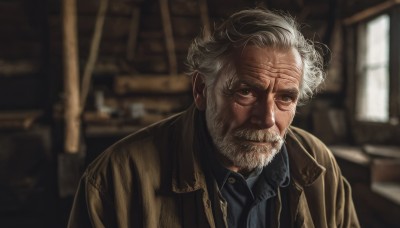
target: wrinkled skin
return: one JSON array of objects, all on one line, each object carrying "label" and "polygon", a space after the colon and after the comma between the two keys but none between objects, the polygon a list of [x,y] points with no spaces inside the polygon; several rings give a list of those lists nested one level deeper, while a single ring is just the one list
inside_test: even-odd
[{"label": "wrinkled skin", "polygon": [[233,55],[231,64],[234,70],[222,71],[212,86],[206,87],[204,77],[200,74],[193,76],[193,92],[197,108],[206,112],[207,127],[215,145],[219,152],[217,156],[224,166],[233,171],[245,174],[258,167],[263,167],[269,163],[282,146],[284,136],[294,117],[297,104],[302,76],[302,62],[299,53],[294,49],[284,50],[265,47],[248,46],[241,50],[237,50]]}]

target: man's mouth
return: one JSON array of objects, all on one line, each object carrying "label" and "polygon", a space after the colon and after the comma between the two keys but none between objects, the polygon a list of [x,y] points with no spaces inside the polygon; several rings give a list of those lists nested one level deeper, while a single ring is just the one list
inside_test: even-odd
[{"label": "man's mouth", "polygon": [[258,144],[262,145],[267,144],[275,145],[277,142],[277,141],[261,140],[254,139],[242,138],[236,138],[240,141],[254,144]]}]

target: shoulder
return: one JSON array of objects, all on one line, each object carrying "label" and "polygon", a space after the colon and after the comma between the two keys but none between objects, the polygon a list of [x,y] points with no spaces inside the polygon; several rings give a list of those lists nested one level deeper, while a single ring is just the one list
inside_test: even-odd
[{"label": "shoulder", "polygon": [[[157,180],[160,173],[160,156],[167,151],[169,138],[174,128],[174,123],[179,116],[174,116],[172,117],[135,132],[120,140],[101,153],[93,162],[88,165],[84,176],[87,182],[101,190],[107,191],[106,190],[111,181],[115,185],[117,181],[128,182],[134,178],[143,177],[143,172],[147,176],[151,176],[153,180]],[[119,180],[121,176],[123,179]]]}]

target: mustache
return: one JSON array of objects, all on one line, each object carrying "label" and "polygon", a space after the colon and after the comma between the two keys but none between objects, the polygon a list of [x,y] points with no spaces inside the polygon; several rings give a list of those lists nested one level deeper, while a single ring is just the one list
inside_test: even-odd
[{"label": "mustache", "polygon": [[267,130],[262,130],[244,129],[239,129],[234,132],[233,136],[240,139],[258,142],[270,143],[274,143],[283,141],[283,139],[278,133]]}]

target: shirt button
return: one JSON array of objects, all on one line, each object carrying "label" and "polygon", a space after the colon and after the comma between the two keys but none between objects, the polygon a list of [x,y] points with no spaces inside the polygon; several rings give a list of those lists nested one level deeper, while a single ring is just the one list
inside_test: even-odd
[{"label": "shirt button", "polygon": [[236,182],[235,178],[231,177],[228,178],[228,183],[233,184]]}]

